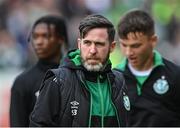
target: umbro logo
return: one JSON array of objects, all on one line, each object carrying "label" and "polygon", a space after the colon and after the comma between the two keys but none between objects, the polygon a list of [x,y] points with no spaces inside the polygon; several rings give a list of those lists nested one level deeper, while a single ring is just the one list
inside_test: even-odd
[{"label": "umbro logo", "polygon": [[76,101],[72,101],[71,103],[70,101],[71,106],[71,110],[72,116],[73,116],[77,115],[78,109],[79,105],[78,107],[79,103]]},{"label": "umbro logo", "polygon": [[78,105],[80,104],[76,101],[71,101],[73,102],[69,102],[74,106]]}]

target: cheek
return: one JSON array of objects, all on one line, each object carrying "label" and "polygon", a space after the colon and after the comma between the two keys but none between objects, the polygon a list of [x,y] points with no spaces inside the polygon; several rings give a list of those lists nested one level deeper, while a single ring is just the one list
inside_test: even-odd
[{"label": "cheek", "polygon": [[102,59],[106,59],[107,55],[109,54],[110,50],[109,48],[105,48],[101,50],[100,49],[99,56],[101,56]]},{"label": "cheek", "polygon": [[151,52],[151,48],[144,48],[143,50],[142,48],[140,52],[139,50],[138,56],[141,57],[142,60],[146,59],[145,60],[149,57],[149,56]]},{"label": "cheek", "polygon": [[81,55],[82,58],[85,59],[88,53],[88,50],[85,48],[84,47],[80,47]]},{"label": "cheek", "polygon": [[60,45],[56,43],[54,43],[46,45],[46,50],[49,52],[53,52],[60,51]]},{"label": "cheek", "polygon": [[121,52],[124,53],[125,51],[125,47],[123,47],[120,43],[120,46],[119,47]]},{"label": "cheek", "polygon": [[122,47],[120,48],[122,53],[125,54],[125,48]]}]

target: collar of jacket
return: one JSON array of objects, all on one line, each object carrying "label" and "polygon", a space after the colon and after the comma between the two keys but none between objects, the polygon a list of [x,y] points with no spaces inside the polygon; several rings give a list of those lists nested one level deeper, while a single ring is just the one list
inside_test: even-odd
[{"label": "collar of jacket", "polygon": [[46,61],[48,60],[44,60],[40,59],[42,60],[38,60],[37,65],[41,70],[46,71],[49,69],[56,68],[58,68],[59,64],[54,62]]},{"label": "collar of jacket", "polygon": [[[164,66],[163,60],[162,57],[158,51],[154,50],[153,53],[154,51],[154,62],[153,69],[160,66]],[[118,65],[116,65],[118,66],[114,68],[117,69],[118,69],[124,72],[127,68],[127,64],[128,62],[127,58],[124,58],[120,64]]]}]

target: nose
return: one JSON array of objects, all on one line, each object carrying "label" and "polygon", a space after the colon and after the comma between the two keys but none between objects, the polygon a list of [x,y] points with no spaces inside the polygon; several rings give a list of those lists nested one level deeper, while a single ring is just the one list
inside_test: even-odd
[{"label": "nose", "polygon": [[37,46],[39,46],[43,44],[43,38],[39,37],[35,39],[34,38],[33,43]]},{"label": "nose", "polygon": [[125,48],[125,54],[127,57],[133,55],[133,52],[131,48],[130,47],[126,47],[128,48]]},{"label": "nose", "polygon": [[96,46],[93,42],[90,48],[90,52],[91,54],[95,54],[97,51],[97,50]]}]

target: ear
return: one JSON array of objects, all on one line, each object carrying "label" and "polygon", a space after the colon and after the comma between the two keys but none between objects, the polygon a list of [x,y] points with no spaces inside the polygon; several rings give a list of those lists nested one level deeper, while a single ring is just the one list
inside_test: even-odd
[{"label": "ear", "polygon": [[157,35],[154,34],[151,38],[151,40],[153,48],[155,48],[157,44],[158,40],[158,39]]},{"label": "ear", "polygon": [[81,39],[79,37],[77,40],[78,46],[79,51],[81,47]]},{"label": "ear", "polygon": [[110,52],[112,53],[114,50],[116,45],[116,41],[113,41],[110,45]]}]

